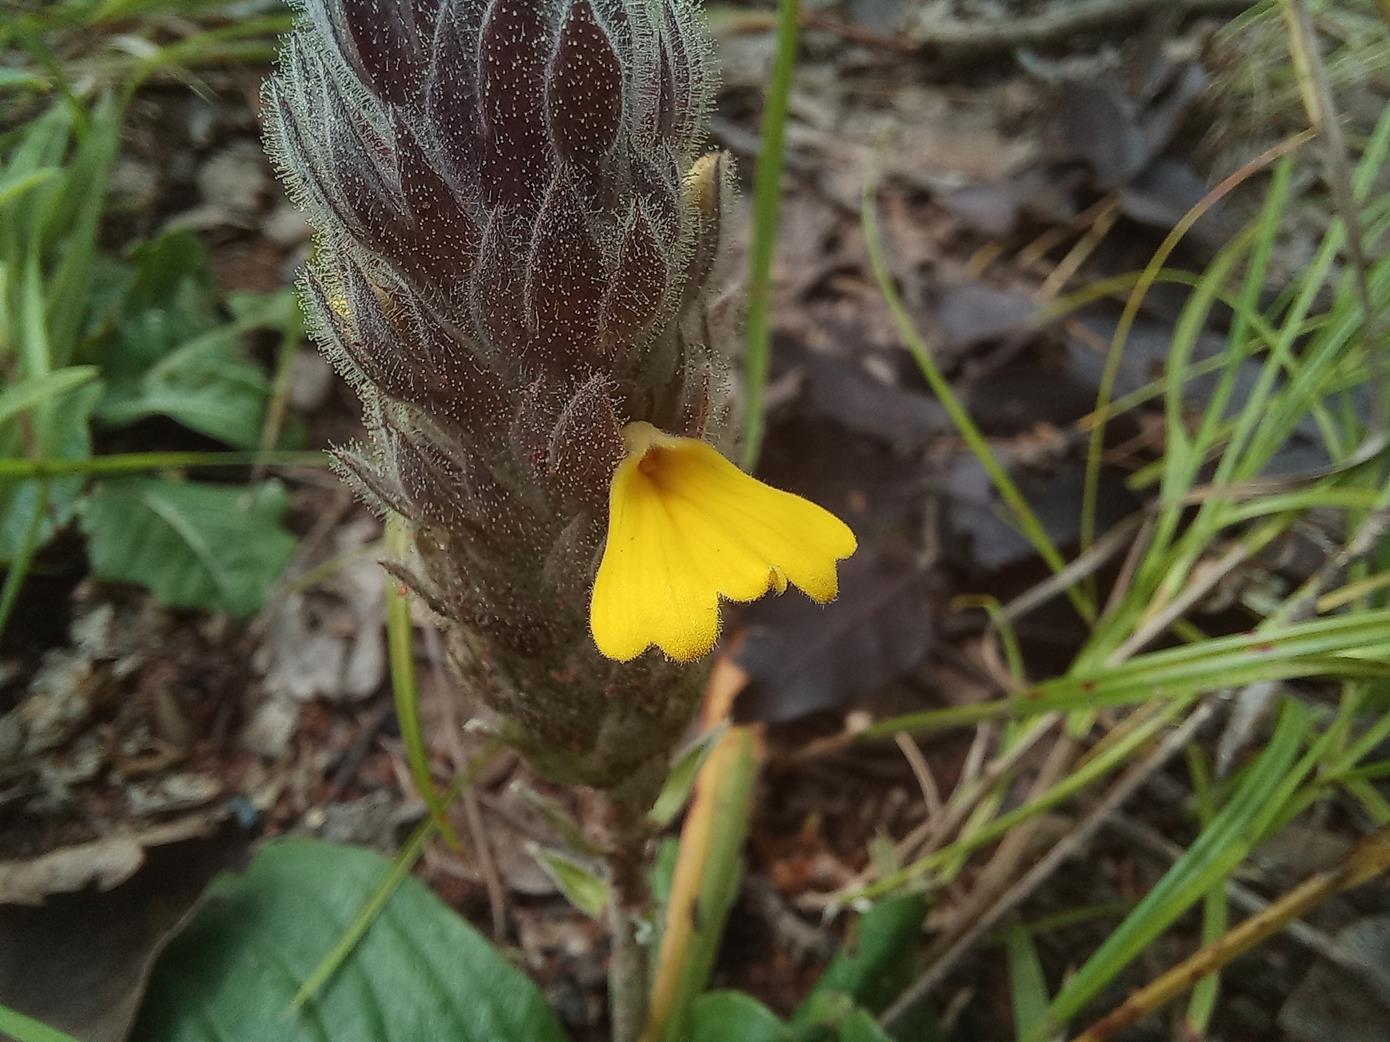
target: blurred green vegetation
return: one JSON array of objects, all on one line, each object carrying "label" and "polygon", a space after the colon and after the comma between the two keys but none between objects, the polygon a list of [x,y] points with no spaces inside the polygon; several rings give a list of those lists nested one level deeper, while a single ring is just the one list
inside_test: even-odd
[{"label": "blurred green vegetation", "polygon": [[[157,453],[103,454],[113,435],[158,415],[202,436],[149,449],[185,450],[208,438],[238,451],[264,453],[286,444],[278,425],[265,422],[272,389],[264,368],[247,354],[248,334],[278,333],[282,355],[295,349],[300,339],[298,316],[290,293],[218,295],[202,244],[188,231],[103,247],[109,182],[134,92],[154,74],[186,78],[197,65],[266,60],[288,17],[272,4],[71,1],[25,7],[0,23],[0,52],[16,59],[0,78],[0,110],[15,116],[0,128],[0,524],[0,561],[8,567],[0,602],[0,631],[12,615],[34,558],[56,533],[78,520],[91,542],[94,575],[149,585],[169,604],[248,615],[289,558],[294,541],[280,525],[287,504],[284,489],[272,482],[245,490],[184,478],[181,465],[247,464],[247,459],[214,451],[178,457]],[[156,477],[128,472],[158,469]]]}]

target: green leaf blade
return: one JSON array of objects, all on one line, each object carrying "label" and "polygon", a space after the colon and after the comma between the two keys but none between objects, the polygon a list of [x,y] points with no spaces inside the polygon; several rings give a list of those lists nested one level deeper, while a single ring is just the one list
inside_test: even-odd
[{"label": "green leaf blade", "polygon": [[803,1025],[809,1021],[818,1000],[837,993],[850,996],[855,1004],[876,1013],[888,1005],[912,979],[916,963],[916,945],[928,908],[925,894],[911,891],[882,901],[875,905],[857,920],[853,937],[840,949],[810,994],[793,1016],[793,1024]]},{"label": "green leaf blade", "polygon": [[17,1042],[78,1042],[72,1036],[44,1024],[7,1007],[0,1005],[0,1033],[13,1038]]},{"label": "green leaf blade", "polygon": [[279,525],[289,503],[286,491],[276,481],[246,488],[155,478],[137,477],[108,480],[82,506],[82,525],[89,538],[93,572],[99,579],[143,584],[170,606],[226,611],[236,618],[245,618],[259,608],[267,588],[279,577],[294,551],[295,537]]},{"label": "green leaf blade", "polygon": [[379,854],[310,840],[290,839],[268,844],[243,876],[222,876],[213,886],[205,906],[158,963],[135,1036],[170,1042],[201,1042],[213,1038],[316,1042],[365,1038],[377,1042],[418,1042],[423,1039],[447,1039],[451,1042],[563,1042],[565,1036],[535,985],[508,963],[477,932],[416,880],[406,879],[351,958],[315,998],[291,1012],[291,999],[389,866]]},{"label": "green leaf blade", "polygon": [[704,994],[691,1007],[689,1042],[790,1042],[793,1034],[773,1013],[751,996],[736,991],[718,991]]},{"label": "green leaf blade", "polygon": [[[42,548],[57,530],[72,521],[86,480],[79,474],[50,479],[46,495],[35,480],[0,480],[0,563],[13,562],[26,544],[37,513],[41,513],[34,545]],[[85,460],[91,456],[92,446],[88,421],[104,389],[99,382],[87,382],[48,399],[51,414],[47,447],[42,459],[47,462]],[[16,426],[0,429],[0,446],[8,457],[23,447]],[[74,369],[62,369],[45,379],[65,379]]]}]

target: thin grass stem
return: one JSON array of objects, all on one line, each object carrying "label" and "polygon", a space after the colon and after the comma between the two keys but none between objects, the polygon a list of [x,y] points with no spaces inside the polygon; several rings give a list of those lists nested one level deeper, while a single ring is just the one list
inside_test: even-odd
[{"label": "thin grass stem", "polygon": [[773,68],[765,96],[760,148],[754,185],[754,226],[747,306],[744,371],[745,406],[742,459],[744,468],[751,471],[757,463],[765,431],[766,391],[771,359],[771,322],[772,268],[778,234],[788,105],[797,56],[799,0],[779,0]]}]

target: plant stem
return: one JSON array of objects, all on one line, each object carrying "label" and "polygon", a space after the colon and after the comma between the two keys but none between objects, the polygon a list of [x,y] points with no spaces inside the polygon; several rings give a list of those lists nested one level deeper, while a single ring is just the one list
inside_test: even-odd
[{"label": "plant stem", "polygon": [[327,467],[329,461],[323,453],[310,451],[228,452],[172,452],[141,452],[93,456],[82,459],[48,459],[0,458],[0,479],[45,479],[77,474],[89,476],[124,474],[190,467],[248,466],[261,465],[282,466]]},{"label": "plant stem", "polygon": [[637,1042],[647,1016],[647,961],[638,930],[650,912],[645,857],[649,833],[647,814],[661,788],[663,772],[657,769],[648,776],[632,778],[623,789],[608,794],[611,819],[611,839],[608,858],[609,873],[613,896],[610,912],[612,945],[608,975],[612,1042]]},{"label": "plant stem", "polygon": [[[284,328],[278,350],[271,395],[266,405],[262,426],[259,449],[262,454],[270,454],[280,440],[288,413],[290,385],[293,373],[293,363],[304,336],[303,320],[301,310],[296,306]],[[267,460],[259,460],[253,469],[251,479],[253,483],[263,479],[267,465]]]},{"label": "plant stem", "polygon": [[637,919],[620,897],[616,897],[611,907],[612,947],[609,975],[609,992],[613,1042],[636,1042],[645,1017],[646,978],[644,954],[636,933]]}]

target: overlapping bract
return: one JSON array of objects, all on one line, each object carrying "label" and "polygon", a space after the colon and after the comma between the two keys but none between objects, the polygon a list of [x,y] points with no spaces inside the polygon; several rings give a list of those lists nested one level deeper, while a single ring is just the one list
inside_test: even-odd
[{"label": "overlapping bract", "polygon": [[697,679],[654,656],[624,667],[603,660],[589,640],[586,612],[609,480],[622,454],[621,426],[638,419],[679,434],[707,437],[721,411],[719,368],[710,352],[704,288],[718,251],[725,174],[717,157],[698,158],[710,85],[706,42],[687,0],[309,0],[264,99],[269,147],[319,235],[304,299],[315,333],[363,399],[371,443],[340,455],[343,466],[369,499],[412,520],[423,566],[406,577],[449,623],[453,656],[482,696],[525,730],[554,773],[598,785],[614,785],[665,751],[687,718]]}]

